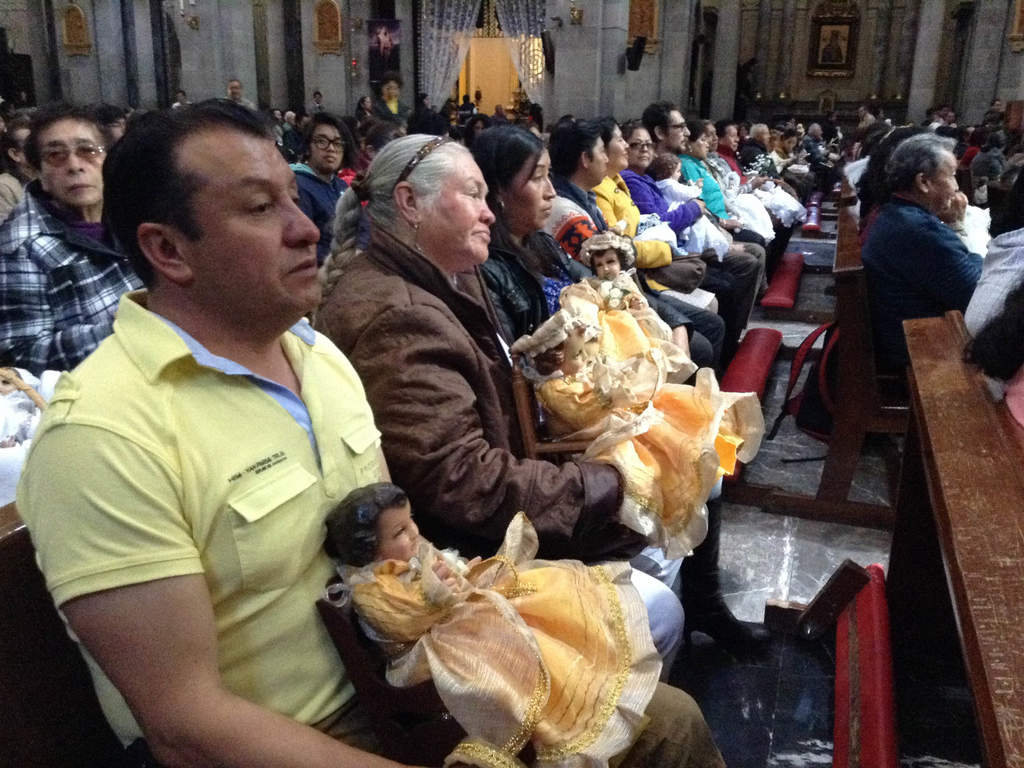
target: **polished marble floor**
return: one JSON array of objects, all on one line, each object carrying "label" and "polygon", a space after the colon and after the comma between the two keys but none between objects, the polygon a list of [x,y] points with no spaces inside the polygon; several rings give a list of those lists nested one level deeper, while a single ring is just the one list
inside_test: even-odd
[{"label": "polished marble floor", "polygon": [[[834,709],[834,636],[827,632],[824,639],[811,643],[794,638],[776,637],[762,659],[737,661],[700,634],[688,650],[680,653],[671,680],[692,694],[700,704],[729,766],[736,768],[823,766],[831,764]],[[888,566],[890,536],[889,532],[770,514],[755,508],[724,503],[721,564],[723,593],[732,610],[743,620],[761,621],[767,598],[809,602],[841,562],[847,557],[862,565],[877,563]],[[911,672],[902,676],[898,711],[902,766],[918,768],[959,768],[980,763],[969,695],[961,683],[940,683]],[[757,459],[747,469],[747,480],[811,494],[818,488],[826,446],[804,434],[787,417],[775,439],[764,443]],[[855,478],[851,499],[889,503],[902,445],[889,438],[876,438],[867,445]],[[763,404],[769,426],[782,407],[790,365],[784,354],[774,369]],[[828,308],[835,300],[825,293],[828,276],[804,273],[798,307]],[[780,328],[790,352],[815,326],[811,324],[767,319],[756,309],[750,325]],[[807,263],[825,262],[834,243],[795,240],[789,250],[804,250]]]}]

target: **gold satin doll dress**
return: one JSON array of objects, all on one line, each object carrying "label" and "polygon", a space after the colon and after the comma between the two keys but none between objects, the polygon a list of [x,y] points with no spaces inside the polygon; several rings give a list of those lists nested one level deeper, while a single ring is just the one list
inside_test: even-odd
[{"label": "gold satin doll dress", "polygon": [[644,712],[657,684],[661,663],[651,639],[646,610],[630,580],[628,563],[610,563],[592,568],[575,561],[542,561],[533,559],[537,550],[536,532],[522,512],[512,521],[499,554],[475,566],[451,588],[435,575],[432,565],[439,553],[424,541],[416,562],[383,561],[358,570],[345,569],[344,579],[351,587],[355,609],[372,636],[383,644],[391,658],[386,676],[393,685],[409,686],[431,678],[444,704],[469,735],[445,761],[484,766],[523,765],[514,757],[529,740],[535,748],[538,766],[565,768],[606,766],[609,758],[631,746],[645,723]]}]

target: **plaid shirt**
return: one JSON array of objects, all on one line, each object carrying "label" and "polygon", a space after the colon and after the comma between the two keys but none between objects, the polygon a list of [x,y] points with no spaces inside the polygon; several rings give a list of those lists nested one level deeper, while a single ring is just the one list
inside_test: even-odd
[{"label": "plaid shirt", "polygon": [[38,182],[33,182],[26,190],[25,196],[0,228],[0,359],[9,358],[6,362],[38,374],[47,369],[69,370],[83,360],[112,330],[113,317],[122,293],[141,287],[141,282],[124,256],[114,249],[69,230],[41,201]]}]

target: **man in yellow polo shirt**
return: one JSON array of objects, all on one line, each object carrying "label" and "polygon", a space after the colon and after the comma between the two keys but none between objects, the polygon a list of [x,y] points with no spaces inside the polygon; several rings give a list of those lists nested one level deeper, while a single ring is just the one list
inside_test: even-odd
[{"label": "man in yellow polo shirt", "polygon": [[224,101],[148,115],[114,148],[105,166],[106,211],[149,290],[123,296],[110,337],[76,369],[62,378],[38,433],[19,488],[18,506],[32,533],[40,565],[56,603],[84,650],[105,713],[124,744],[140,741],[162,765],[387,767],[395,764],[308,728],[328,722],[352,744],[374,747],[367,721],[351,703],[352,689],[313,606],[332,570],[321,549],[325,512],[352,489],[384,476],[377,431],[359,380],[342,353],[300,319],[320,301],[315,247],[319,232],[297,207],[295,179],[257,114]]}]

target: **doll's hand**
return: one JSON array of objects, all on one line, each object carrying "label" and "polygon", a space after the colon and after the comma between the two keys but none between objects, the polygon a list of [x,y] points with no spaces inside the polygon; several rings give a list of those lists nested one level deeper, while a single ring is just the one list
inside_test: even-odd
[{"label": "doll's hand", "polygon": [[466,564],[467,568],[471,568],[477,565],[482,562],[482,558],[479,556],[477,556],[469,560],[468,560]]},{"label": "doll's hand", "polygon": [[645,308],[643,300],[636,294],[631,293],[627,295],[625,299],[627,307],[630,311],[640,311]]},{"label": "doll's hand", "polygon": [[455,575],[443,560],[437,559],[433,565],[433,572],[449,587],[454,587],[458,583]]}]

